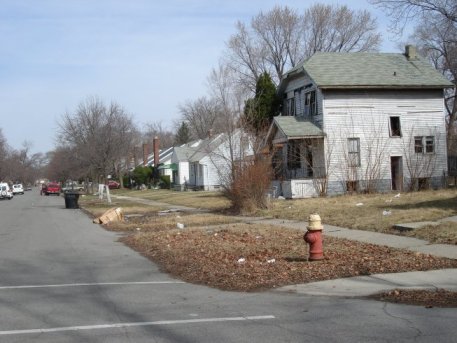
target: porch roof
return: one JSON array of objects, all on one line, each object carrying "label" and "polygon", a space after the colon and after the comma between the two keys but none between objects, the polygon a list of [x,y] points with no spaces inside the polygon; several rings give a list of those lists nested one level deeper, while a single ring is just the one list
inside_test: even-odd
[{"label": "porch roof", "polygon": [[283,134],[287,140],[295,139],[312,138],[321,138],[325,137],[325,133],[321,129],[311,122],[306,120],[301,119],[294,116],[278,116],[274,118],[274,123],[277,127]]}]

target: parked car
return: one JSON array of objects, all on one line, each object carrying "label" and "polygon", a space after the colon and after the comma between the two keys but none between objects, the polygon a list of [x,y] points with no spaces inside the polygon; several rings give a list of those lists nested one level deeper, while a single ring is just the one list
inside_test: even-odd
[{"label": "parked car", "polygon": [[0,183],[0,199],[7,199],[11,200],[13,197],[13,193],[10,188],[8,184],[9,183]]},{"label": "parked car", "polygon": [[73,191],[82,191],[84,190],[84,186],[80,184],[79,184],[75,181],[67,181],[62,187],[62,192]]},{"label": "parked car", "polygon": [[114,180],[110,180],[109,179],[108,184],[109,189],[119,189],[120,187],[120,183]]},{"label": "parked car", "polygon": [[42,189],[41,192],[42,196],[43,194],[47,196],[51,194],[54,194],[59,195],[61,191],[61,187],[59,184],[59,183],[54,182],[50,182],[46,184],[45,184]]},{"label": "parked car", "polygon": [[24,194],[24,188],[22,184],[13,184],[12,188],[12,192],[14,195],[17,194]]}]

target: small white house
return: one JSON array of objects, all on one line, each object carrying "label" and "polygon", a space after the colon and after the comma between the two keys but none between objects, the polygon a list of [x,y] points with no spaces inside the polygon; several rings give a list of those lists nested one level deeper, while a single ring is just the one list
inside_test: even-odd
[{"label": "small white house", "polygon": [[[159,156],[158,169],[160,175],[166,175],[170,176],[170,182],[173,183],[174,181],[174,171],[177,170],[177,167],[171,163],[171,159],[173,151],[173,146],[168,148],[159,150]],[[138,165],[139,166],[145,165],[155,167],[154,162],[154,152],[146,156],[147,160]]]},{"label": "small white house", "polygon": [[368,192],[397,191],[430,187],[440,187],[447,169],[445,111],[443,89],[454,86],[417,54],[414,47],[407,45],[405,53],[318,53],[286,73],[279,87],[279,93],[283,98],[282,114],[274,118],[266,138],[265,145],[273,157],[272,162],[275,175],[273,186],[275,195],[282,195],[288,198],[296,198],[316,196],[320,194],[338,194],[355,191]]},{"label": "small white house", "polygon": [[233,164],[235,162],[253,155],[253,150],[251,144],[241,130],[237,130],[232,133],[221,133],[203,140],[198,140],[173,148],[171,163],[177,166],[177,172],[175,180],[175,188],[180,190],[191,189],[214,190],[220,189],[227,180]]}]

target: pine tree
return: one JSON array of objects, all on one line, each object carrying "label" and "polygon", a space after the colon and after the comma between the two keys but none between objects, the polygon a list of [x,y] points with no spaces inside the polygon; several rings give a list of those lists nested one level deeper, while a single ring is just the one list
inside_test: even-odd
[{"label": "pine tree", "polygon": [[279,106],[279,99],[276,92],[276,88],[270,76],[266,71],[257,79],[255,97],[247,100],[245,104],[244,115],[249,127],[255,132],[258,133],[270,125],[274,116],[278,114]]},{"label": "pine tree", "polygon": [[190,141],[191,137],[190,136],[190,132],[188,124],[184,121],[183,121],[177,132],[175,136],[175,144],[177,145],[181,145],[186,143]]}]

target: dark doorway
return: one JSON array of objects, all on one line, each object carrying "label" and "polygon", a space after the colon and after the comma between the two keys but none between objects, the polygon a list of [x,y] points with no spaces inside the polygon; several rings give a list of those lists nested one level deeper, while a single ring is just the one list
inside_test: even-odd
[{"label": "dark doorway", "polygon": [[401,191],[403,187],[403,182],[402,161],[402,157],[400,156],[393,156],[395,157],[391,157],[391,172],[392,186],[392,190],[394,190]]}]

